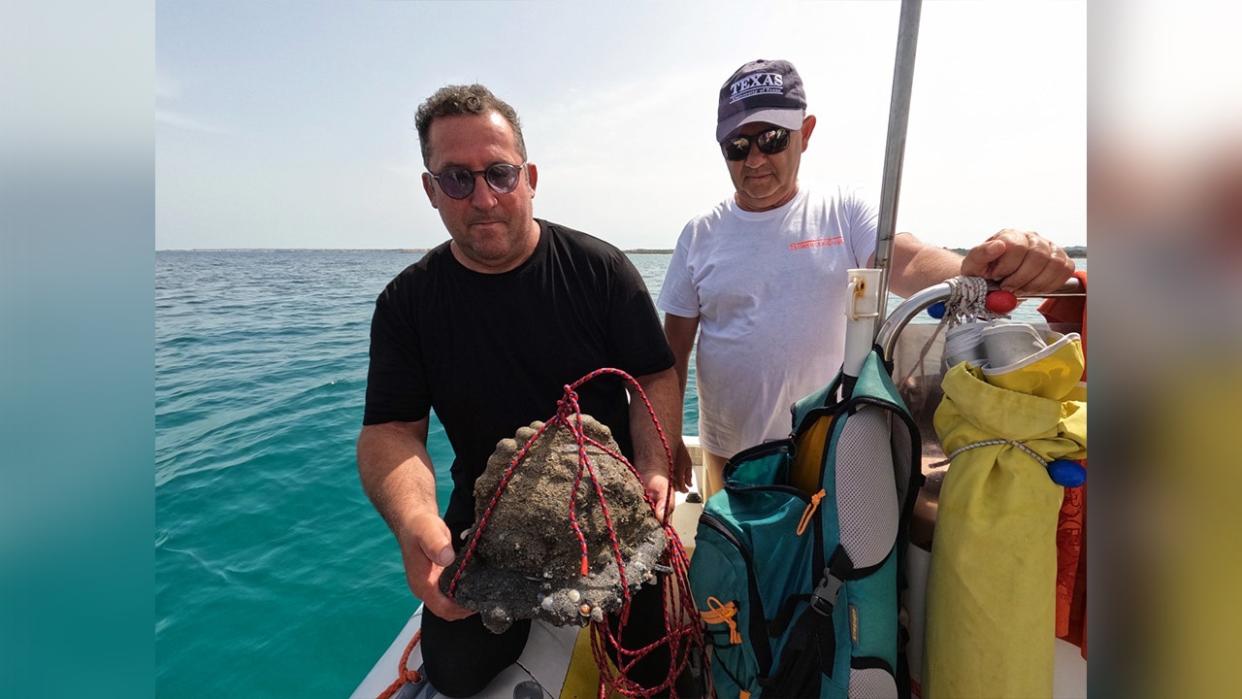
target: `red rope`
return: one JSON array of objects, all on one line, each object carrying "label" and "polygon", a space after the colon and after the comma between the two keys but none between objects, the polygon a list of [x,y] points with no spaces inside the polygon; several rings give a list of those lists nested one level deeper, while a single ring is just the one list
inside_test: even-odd
[{"label": "red rope", "polygon": [[406,683],[415,684],[421,681],[421,675],[415,670],[408,669],[409,657],[421,638],[421,628],[414,633],[414,634],[403,652],[399,662],[397,679],[378,695],[377,699],[389,699]]},{"label": "red rope", "polygon": [[[599,697],[603,699],[609,689],[622,696],[644,698],[667,692],[676,699],[675,682],[685,669],[695,650],[705,657],[701,627],[688,579],[689,559],[669,518],[674,498],[672,475],[674,467],[672,452],[653,406],[639,383],[625,371],[612,368],[600,368],[564,387],[565,395],[557,402],[557,412],[524,443],[507,466],[469,541],[448,589],[448,596],[453,598],[462,575],[473,556],[499,502],[514,474],[534,444],[549,429],[561,424],[570,431],[578,448],[578,464],[569,504],[569,521],[581,551],[581,575],[589,574],[589,550],[577,517],[577,498],[583,476],[588,474],[604,521],[611,551],[618,568],[622,592],[622,605],[615,635],[606,617],[602,622],[591,621],[592,652],[600,674]],[[623,648],[620,638],[630,615],[631,597],[620,546],[599,478],[587,450],[588,446],[595,447],[626,466],[634,477],[641,482],[641,474],[625,457],[585,434],[576,390],[584,384],[603,375],[617,375],[631,386],[646,409],[662,445],[668,466],[669,479],[666,486],[663,516],[656,512],[656,503],[644,487],[643,496],[652,512],[661,522],[668,544],[664,555],[671,570],[671,580],[663,586],[664,638],[637,649]],[[642,687],[626,676],[637,663],[661,647],[668,647],[669,663],[667,678],[657,687]],[[379,698],[388,699],[404,682],[420,680],[418,672],[406,670],[409,654],[420,638],[416,633],[403,654],[398,678]],[[615,674],[607,652],[610,647],[616,651]]]}]

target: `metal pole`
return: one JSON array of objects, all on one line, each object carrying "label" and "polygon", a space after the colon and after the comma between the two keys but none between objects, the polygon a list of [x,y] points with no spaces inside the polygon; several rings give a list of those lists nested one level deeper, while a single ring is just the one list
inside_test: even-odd
[{"label": "metal pole", "polygon": [[[878,315],[881,322],[885,317],[888,291],[891,248],[895,232],[895,224],[905,146],[921,6],[921,0],[902,0],[892,89],[880,206],[878,220],[875,264],[880,270]],[[881,326],[877,322],[876,332]]]}]

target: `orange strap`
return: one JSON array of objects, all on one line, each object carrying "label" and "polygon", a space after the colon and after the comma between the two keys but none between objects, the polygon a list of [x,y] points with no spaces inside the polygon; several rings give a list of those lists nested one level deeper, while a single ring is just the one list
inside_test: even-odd
[{"label": "orange strap", "polygon": [[811,496],[811,500],[804,511],[797,527],[796,534],[800,537],[804,532],[820,502],[827,493],[821,488],[818,492]]},{"label": "orange strap", "polygon": [[731,644],[736,645],[741,644],[742,640],[734,618],[737,612],[737,604],[732,601],[726,604],[721,603],[719,599],[710,595],[707,599],[709,610],[700,610],[701,617],[705,623],[712,624],[724,623],[728,626],[730,634],[729,639]]},{"label": "orange strap", "polygon": [[751,695],[749,691],[743,690],[739,690],[739,699],[749,699]]}]

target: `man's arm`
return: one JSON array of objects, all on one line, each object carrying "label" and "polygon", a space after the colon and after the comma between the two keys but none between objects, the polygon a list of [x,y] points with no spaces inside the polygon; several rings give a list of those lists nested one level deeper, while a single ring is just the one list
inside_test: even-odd
[{"label": "man's arm", "polygon": [[[682,404],[675,367],[636,378],[652,405],[674,457],[673,486],[685,491],[683,483],[689,480],[688,457],[682,438]],[[672,503],[667,503],[669,480],[668,463],[664,448],[643,402],[632,392],[629,409],[629,417],[635,456],[635,467],[639,472],[646,490],[656,504],[656,512],[661,513]],[[681,454],[686,454],[687,467],[684,472],[679,462]]]},{"label": "man's arm", "polygon": [[925,244],[910,233],[898,233],[893,240],[890,287],[894,293],[904,297],[957,275],[978,276],[997,281],[1002,288],[1017,293],[1036,293],[1058,290],[1073,273],[1075,265],[1060,247],[1035,233],[1004,229],[970,250],[965,258],[943,249]]},{"label": "man's arm", "polygon": [[[678,381],[677,412],[679,424],[683,413],[688,380],[688,365],[690,356],[698,330],[699,320],[697,316],[691,318],[665,313],[664,329],[666,339],[674,356],[674,368]],[[690,488],[692,477],[692,465],[690,456],[681,440],[675,456],[674,486],[680,491],[685,492]]]},{"label": "man's arm", "polygon": [[[960,274],[963,257],[944,249],[924,244],[911,233],[899,233],[894,237],[891,253],[890,289],[899,296],[907,297],[918,291]],[[871,264],[875,264],[873,255]]]},{"label": "man's arm", "polygon": [[456,604],[439,590],[438,581],[445,567],[455,559],[448,527],[440,517],[436,499],[434,469],[426,448],[428,419],[415,422],[393,422],[364,426],[357,441],[357,461],[363,489],[395,535],[400,547],[410,589],[436,615],[447,620],[460,619],[475,613]]},{"label": "man's arm", "polygon": [[666,313],[664,324],[664,330],[667,341],[674,355],[675,361],[675,368],[683,401],[688,381],[688,362],[698,330],[699,317],[688,318]]}]

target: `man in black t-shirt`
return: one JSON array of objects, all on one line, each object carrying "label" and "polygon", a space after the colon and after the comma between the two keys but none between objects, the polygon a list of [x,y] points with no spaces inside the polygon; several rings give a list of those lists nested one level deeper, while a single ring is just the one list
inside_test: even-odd
[{"label": "man in black t-shirt", "polygon": [[[425,603],[421,641],[427,677],[440,693],[456,697],[475,694],[522,653],[531,623],[517,622],[503,635],[488,633],[477,616],[441,593],[437,582],[474,517],[473,484],[499,439],[512,436],[517,428],[553,415],[564,385],[599,367],[616,367],[634,375],[648,395],[679,459],[672,483],[682,490],[688,485],[688,460],[680,440],[682,405],[673,359],[643,281],[628,259],[613,246],[578,231],[534,218],[531,209],[539,171],[527,161],[518,119],[512,108],[480,85],[444,87],[420,106],[416,119],[424,165],[423,185],[430,202],[439,212],[451,238],[399,274],[378,296],[373,321],[364,425],[358,441],[358,462],[363,488],[397,537],[411,590]],[[662,511],[670,478],[663,449],[640,400],[627,401],[626,387],[615,379],[596,379],[579,390],[581,409],[608,425]],[[456,455],[451,470],[454,486],[444,519],[440,518],[435,492],[435,471],[426,450],[429,410],[435,409]],[[663,634],[659,589],[648,585],[635,598],[624,646],[643,646]],[[629,677],[648,686],[663,681],[670,663],[657,653],[636,667]]]}]

